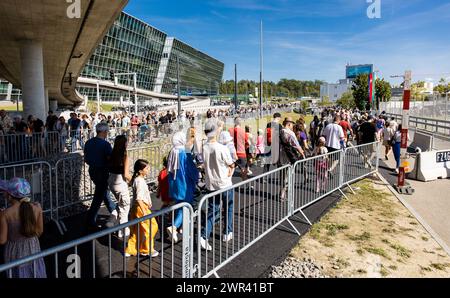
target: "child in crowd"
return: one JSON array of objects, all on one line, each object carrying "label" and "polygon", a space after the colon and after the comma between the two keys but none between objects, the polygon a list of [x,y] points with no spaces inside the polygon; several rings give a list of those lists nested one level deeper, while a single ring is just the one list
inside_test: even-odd
[{"label": "child in crowd", "polygon": [[[236,163],[236,162],[238,159],[237,153],[236,150],[233,139],[228,131],[222,131],[219,136],[219,138],[218,142],[223,145],[226,146],[231,155],[232,161]],[[233,175],[234,169],[229,168],[229,177],[231,177]]]},{"label": "child in crowd", "polygon": [[[147,256],[156,257],[160,254],[154,248],[154,240],[158,230],[158,225],[156,219],[152,217],[152,219],[143,221],[138,224],[131,227],[131,233],[125,254],[126,257],[134,256],[137,255],[138,251],[141,256]],[[152,205],[150,194],[145,178],[149,172],[149,162],[145,160],[139,159],[134,163],[134,172],[132,180],[134,204],[131,213],[131,221],[137,218],[141,218],[150,214]],[[139,238],[139,244],[137,242]]]},{"label": "child in crowd", "polygon": [[158,184],[157,193],[156,197],[162,200],[162,208],[164,208],[169,207],[172,203],[172,201],[169,196],[169,185],[167,165],[167,157],[164,157],[163,162],[163,167],[158,176]]},{"label": "child in crowd", "polygon": [[[318,193],[325,190],[328,176],[328,158],[329,157],[325,156],[324,157],[320,159],[316,159],[315,163],[316,173],[316,192]],[[320,137],[318,141],[318,145],[315,148],[313,154],[315,156],[325,155],[329,152],[328,151],[325,145],[326,141],[324,137]]]},{"label": "child in crowd", "polygon": [[[32,203],[30,198],[31,196],[31,186],[25,179],[19,178],[14,178],[8,181],[0,180],[0,192],[3,192],[10,205],[6,210],[0,210],[0,245],[4,245],[4,260],[5,264],[39,253],[41,251],[38,238],[43,234],[43,212],[39,203]],[[7,276],[11,278],[46,278],[46,270],[43,258],[38,258],[33,261],[20,266],[17,266],[7,271]]]}]

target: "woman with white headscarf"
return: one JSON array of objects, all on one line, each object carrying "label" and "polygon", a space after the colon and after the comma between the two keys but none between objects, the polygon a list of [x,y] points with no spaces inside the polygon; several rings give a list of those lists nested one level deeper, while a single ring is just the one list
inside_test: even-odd
[{"label": "woman with white headscarf", "polygon": [[[174,200],[176,204],[183,202],[186,202],[192,204],[194,197],[195,188],[197,184],[199,175],[198,171],[191,157],[186,154],[186,133],[182,132],[178,132],[173,136],[172,143],[173,147],[169,154],[167,169],[169,173],[169,197]],[[173,221],[173,226],[168,227],[167,230],[169,234],[176,243],[178,241],[177,230],[182,224],[183,220],[182,208],[179,208],[175,213],[175,217]]]}]

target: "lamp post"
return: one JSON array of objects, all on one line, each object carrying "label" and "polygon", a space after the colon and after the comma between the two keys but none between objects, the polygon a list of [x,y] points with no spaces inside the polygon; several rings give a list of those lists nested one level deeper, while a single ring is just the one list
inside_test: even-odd
[{"label": "lamp post", "polygon": [[97,81],[96,82],[96,90],[97,106],[97,113],[100,113],[100,92],[99,88],[100,78],[97,74],[91,73],[89,74],[91,75],[95,77],[96,77]]},{"label": "lamp post", "polygon": [[180,71],[179,66],[180,68],[179,61],[179,57],[178,55],[176,56],[177,62],[177,91],[178,109],[178,119],[180,119],[181,115],[181,105],[180,84]]},{"label": "lamp post", "polygon": [[115,79],[119,76],[124,76],[124,75],[128,76],[133,75],[133,86],[135,102],[135,114],[139,113],[138,112],[138,103],[137,86],[137,73],[133,72],[135,73],[115,73],[114,76],[114,81],[116,85],[117,83],[117,79]]}]

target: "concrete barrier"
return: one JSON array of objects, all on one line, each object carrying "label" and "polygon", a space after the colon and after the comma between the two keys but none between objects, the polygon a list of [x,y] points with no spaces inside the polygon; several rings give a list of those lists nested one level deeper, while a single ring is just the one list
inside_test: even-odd
[{"label": "concrete barrier", "polygon": [[411,173],[408,174],[408,178],[417,180],[422,181],[431,181],[435,180],[439,178],[445,179],[450,177],[450,149],[444,150],[425,152],[420,152],[417,154],[414,169]]},{"label": "concrete barrier", "polygon": [[416,148],[420,148],[422,152],[423,151],[433,151],[434,137],[432,134],[426,133],[416,130],[414,134],[414,138],[413,142],[409,145],[409,147],[415,150]]}]

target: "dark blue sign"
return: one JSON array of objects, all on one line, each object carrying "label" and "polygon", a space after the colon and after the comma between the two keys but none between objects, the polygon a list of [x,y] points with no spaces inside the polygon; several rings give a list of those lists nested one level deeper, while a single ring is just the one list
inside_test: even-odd
[{"label": "dark blue sign", "polygon": [[352,79],[356,78],[359,74],[369,74],[373,72],[373,66],[372,64],[368,64],[366,65],[359,65],[347,66],[346,69],[346,78],[348,79]]}]

